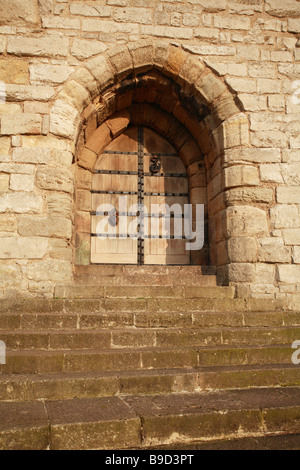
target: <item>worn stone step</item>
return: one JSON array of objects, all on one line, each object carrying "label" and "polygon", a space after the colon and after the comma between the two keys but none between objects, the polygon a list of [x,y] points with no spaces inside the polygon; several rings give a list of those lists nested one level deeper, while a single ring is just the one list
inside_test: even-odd
[{"label": "worn stone step", "polygon": [[58,299],[98,299],[102,298],[111,299],[158,299],[176,298],[181,299],[185,298],[189,299],[198,298],[221,299],[233,299],[235,296],[235,287],[216,287],[208,286],[204,287],[194,286],[146,286],[137,285],[133,286],[119,286],[115,287],[95,286],[58,286],[55,288],[54,297]]},{"label": "worn stone step", "polygon": [[57,372],[82,372],[163,369],[192,367],[267,364],[291,364],[294,350],[288,345],[275,346],[241,347],[220,346],[216,347],[201,347],[197,346],[168,348],[145,348],[89,350],[68,350],[46,351],[24,350],[8,351],[6,365],[0,365],[0,375],[15,374],[31,374]]},{"label": "worn stone step", "polygon": [[81,285],[115,285],[119,286],[128,285],[137,286],[135,285],[154,286],[182,286],[186,285],[205,286],[217,286],[216,267],[188,266],[141,266],[119,265],[107,265],[97,266],[76,266],[74,279],[76,284]]},{"label": "worn stone step", "polygon": [[70,329],[91,330],[99,328],[103,329],[112,328],[173,328],[219,328],[232,326],[236,328],[253,327],[281,327],[300,326],[300,312],[295,312],[281,311],[275,312],[210,312],[205,312],[108,312],[110,313],[103,312],[96,314],[90,313],[86,314],[82,313],[73,314],[57,313],[39,313],[35,314],[25,313],[21,314],[13,313],[2,313],[0,316],[0,330],[17,330],[32,331],[45,330],[50,331],[54,330],[58,331],[66,329]]},{"label": "worn stone step", "polygon": [[93,287],[100,286],[137,286],[135,285],[144,286],[187,286],[185,285],[194,286],[217,286],[217,280],[215,275],[184,276],[179,276],[174,273],[162,274],[154,274],[150,275],[146,273],[127,275],[104,274],[95,276],[75,275],[75,285],[79,287],[88,285]]},{"label": "worn stone step", "polygon": [[27,350],[56,350],[67,349],[74,350],[129,348],[151,348],[200,346],[240,346],[244,345],[251,346],[260,346],[286,344],[291,344],[300,337],[300,327],[252,328],[229,328],[224,327],[218,329],[208,328],[204,329],[196,328],[157,329],[153,328],[127,329],[102,329],[87,331],[75,330],[71,329],[58,332],[45,330],[41,331],[1,331],[1,339],[6,345],[7,351],[20,349]]},{"label": "worn stone step", "polygon": [[68,313],[72,314],[79,313],[131,312],[145,312],[149,313],[168,312],[243,312],[250,311],[248,312],[290,311],[286,301],[282,299],[273,300],[271,299],[251,299],[229,298],[218,299],[210,298],[196,298],[116,298],[84,299],[43,299],[3,300],[0,305],[0,313],[16,313],[20,314],[27,313]]},{"label": "worn stone step", "polygon": [[197,441],[222,439],[225,434],[227,438],[243,434],[244,438],[282,434],[300,434],[300,390],[297,386],[283,389],[258,389],[184,394],[149,396],[129,396],[77,399],[56,401],[7,403],[0,403],[0,450],[47,449],[55,450],[118,449],[138,448],[145,449],[156,446],[181,444],[182,448]]},{"label": "worn stone step", "polygon": [[199,392],[207,390],[236,389],[259,387],[275,387],[300,386],[300,367],[291,364],[289,365],[282,365],[214,367],[207,368],[199,367],[184,369],[159,369],[155,370],[131,371],[88,372],[74,373],[67,372],[59,373],[30,375],[0,376],[0,401],[10,401],[55,400],[79,398],[94,398],[107,396],[128,395],[142,395],[190,392]]},{"label": "worn stone step", "polygon": [[[245,451],[254,450],[259,451],[276,450],[274,451],[300,450],[300,434],[294,434],[280,433],[279,435],[273,434],[269,434],[265,436],[256,435],[256,436],[237,438],[234,436],[227,438],[225,435],[223,439],[213,439],[193,442],[189,444],[184,444],[184,450],[203,451]],[[155,447],[148,447],[146,450],[150,452],[154,450],[161,451],[181,451],[183,448],[183,444],[171,444],[169,445],[164,445]]]}]

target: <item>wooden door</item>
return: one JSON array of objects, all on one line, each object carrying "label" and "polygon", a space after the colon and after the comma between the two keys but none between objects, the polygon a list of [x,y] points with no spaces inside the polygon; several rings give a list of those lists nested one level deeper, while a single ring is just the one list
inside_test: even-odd
[{"label": "wooden door", "polygon": [[[94,171],[92,186],[92,225],[91,262],[99,264],[140,264],[185,265],[190,264],[190,253],[185,250],[186,240],[178,237],[184,234],[184,204],[188,204],[188,179],[186,170],[176,150],[163,138],[152,130],[142,127],[134,127],[129,129],[111,143],[97,161]],[[171,206],[177,210],[173,213],[168,211]],[[127,216],[127,226],[123,216]],[[110,234],[107,239],[107,230]]]}]

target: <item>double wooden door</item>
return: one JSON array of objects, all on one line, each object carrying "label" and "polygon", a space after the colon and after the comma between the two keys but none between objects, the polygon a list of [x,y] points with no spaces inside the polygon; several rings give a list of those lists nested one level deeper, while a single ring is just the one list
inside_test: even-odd
[{"label": "double wooden door", "polygon": [[98,159],[94,171],[92,185],[92,223],[91,262],[95,264],[138,264],[183,265],[190,264],[190,253],[186,251],[186,240],[180,236],[180,227],[184,237],[184,205],[189,203],[188,179],[186,169],[174,147],[158,134],[148,128],[142,127],[131,127],[112,142]]}]

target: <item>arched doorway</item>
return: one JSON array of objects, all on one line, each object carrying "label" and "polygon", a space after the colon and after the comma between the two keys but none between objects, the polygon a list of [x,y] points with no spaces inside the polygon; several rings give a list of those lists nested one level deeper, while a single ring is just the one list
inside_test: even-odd
[{"label": "arched doorway", "polygon": [[185,236],[188,225],[189,184],[187,170],[174,146],[152,129],[141,126],[132,126],[111,142],[97,159],[93,172],[92,183],[91,264],[189,265],[191,261],[191,254],[187,247]]},{"label": "arched doorway", "polygon": [[131,126],[143,126],[148,127],[162,136],[175,148],[185,167],[188,175],[190,204],[205,204],[205,245],[202,251],[191,251],[191,265],[216,266],[220,284],[236,281],[235,270],[241,267],[245,272],[243,280],[252,278],[253,266],[241,266],[242,260],[230,256],[228,239],[232,240],[232,244],[239,243],[239,236],[233,238],[228,221],[234,207],[249,204],[243,197],[243,193],[233,194],[233,199],[230,192],[233,187],[244,187],[243,180],[232,183],[228,176],[233,165],[243,166],[239,159],[241,149],[249,147],[249,124],[247,116],[243,114],[236,96],[228,88],[223,79],[218,77],[200,60],[182,49],[170,44],[146,42],[142,44],[113,49],[106,54],[89,60],[83,68],[71,78],[60,94],[52,109],[51,129],[54,134],[64,137],[76,139],[76,166],[74,252],[75,273],[78,266],[92,265],[92,225],[92,187],[93,173],[97,160],[111,143]]}]

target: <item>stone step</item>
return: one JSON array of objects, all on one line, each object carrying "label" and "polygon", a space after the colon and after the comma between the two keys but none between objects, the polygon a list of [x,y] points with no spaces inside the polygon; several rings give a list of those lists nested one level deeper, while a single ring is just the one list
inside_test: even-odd
[{"label": "stone step", "polygon": [[283,389],[260,389],[197,393],[150,396],[128,396],[78,399],[55,401],[44,401],[9,403],[0,403],[0,450],[36,450],[49,449],[53,450],[118,449],[145,449],[156,446],[181,444],[182,450],[192,442],[207,440],[219,440],[225,436],[228,438],[243,434],[243,437],[254,437],[278,434],[287,435],[300,433],[300,390],[297,386]]},{"label": "stone step", "polygon": [[233,347],[228,346],[208,347],[192,346],[188,347],[140,348],[89,350],[61,350],[53,351],[19,350],[7,352],[6,365],[0,365],[0,375],[15,374],[30,374],[64,372],[87,372],[161,369],[226,366],[269,364],[291,364],[294,350],[288,345],[256,346]]},{"label": "stone step", "polygon": [[56,286],[54,296],[57,299],[141,299],[196,299],[200,298],[207,299],[233,299],[235,296],[235,287],[191,286],[144,286],[136,285],[134,286],[120,286],[116,287],[94,286]]},{"label": "stone step", "polygon": [[207,328],[203,330],[199,328],[184,328],[168,329],[164,328],[114,329],[84,331],[71,329],[60,331],[11,331],[1,330],[1,340],[5,343],[7,351],[16,350],[74,350],[136,348],[152,348],[177,347],[231,346],[255,346],[278,345],[282,344],[289,345],[300,338],[300,327],[252,328],[239,328],[225,327],[221,329]]},{"label": "stone step", "polygon": [[20,314],[27,313],[71,313],[69,314],[81,313],[130,312],[145,312],[149,313],[166,312],[239,312],[243,312],[247,311],[251,312],[288,311],[289,307],[286,301],[282,299],[251,299],[229,298],[197,298],[196,295],[192,298],[112,298],[88,299],[44,299],[2,300],[0,306],[0,313],[16,313]]},{"label": "stone step", "polygon": [[[184,446],[184,450],[203,451],[248,451],[254,450],[259,451],[276,450],[274,451],[300,450],[300,434],[283,434],[275,435],[269,434],[266,436],[262,436],[258,435],[250,437],[235,438],[234,436],[217,440],[213,439],[193,442]],[[182,447],[182,444],[172,444],[170,445],[166,445],[154,447],[148,447],[146,451],[150,452],[154,450],[163,451],[181,451]]]},{"label": "stone step", "polygon": [[118,286],[168,286],[172,287],[189,285],[192,286],[217,286],[217,279],[215,275],[199,276],[194,276],[187,279],[186,276],[179,276],[174,274],[154,274],[150,275],[146,273],[136,274],[124,276],[112,274],[103,274],[95,276],[75,275],[75,279],[74,281],[78,287],[89,285],[90,286],[111,286],[109,287]]},{"label": "stone step", "polygon": [[74,278],[76,284],[81,285],[105,285],[110,286],[114,285],[118,286],[129,285],[134,286],[138,285],[151,286],[182,286],[186,285],[205,286],[217,286],[216,275],[216,267],[188,266],[153,266],[107,265],[95,265],[93,266],[76,266]]},{"label": "stone step", "polygon": [[92,314],[94,313],[79,313],[75,314],[67,313],[39,313],[35,314],[25,313],[21,314],[17,313],[2,313],[0,316],[0,330],[25,331],[40,331],[38,330],[57,331],[71,329],[89,330],[113,328],[166,328],[170,329],[177,328],[215,328],[232,327],[236,328],[253,327],[283,327],[300,326],[300,312],[294,312],[283,311],[273,312],[198,312],[187,312],[183,313],[179,312],[137,312],[133,313],[127,312],[115,312]]},{"label": "stone step", "polygon": [[67,372],[47,374],[4,376],[0,376],[0,401],[11,401],[57,400],[79,398],[94,398],[107,396],[130,395],[170,394],[188,392],[192,393],[208,390],[241,389],[264,387],[275,387],[300,386],[300,367],[291,364],[285,365],[210,367],[196,367],[192,369],[164,369],[137,371],[88,372],[74,373]]}]

